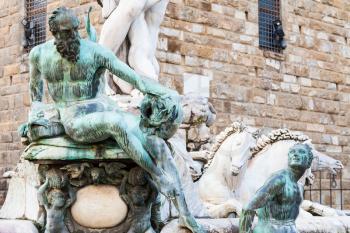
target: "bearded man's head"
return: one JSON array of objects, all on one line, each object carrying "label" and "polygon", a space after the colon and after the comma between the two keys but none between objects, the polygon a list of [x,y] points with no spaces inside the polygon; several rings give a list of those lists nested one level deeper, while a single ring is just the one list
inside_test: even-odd
[{"label": "bearded man's head", "polygon": [[79,58],[80,46],[80,37],[78,32],[79,22],[78,18],[75,15],[72,10],[68,9],[65,7],[60,7],[53,11],[52,15],[49,19],[49,28],[55,39],[54,43],[58,52],[59,52],[62,57],[72,62],[76,62]]}]

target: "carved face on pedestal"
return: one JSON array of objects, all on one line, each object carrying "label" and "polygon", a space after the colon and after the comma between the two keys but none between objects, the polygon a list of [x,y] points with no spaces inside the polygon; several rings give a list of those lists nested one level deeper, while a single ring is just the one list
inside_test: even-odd
[{"label": "carved face on pedestal", "polygon": [[288,157],[288,163],[290,167],[294,168],[305,169],[310,168],[313,158],[313,156],[311,148],[306,144],[296,144],[289,150]]}]

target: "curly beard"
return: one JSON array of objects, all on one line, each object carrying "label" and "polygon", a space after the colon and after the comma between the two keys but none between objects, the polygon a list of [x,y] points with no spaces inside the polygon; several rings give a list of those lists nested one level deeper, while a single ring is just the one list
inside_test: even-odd
[{"label": "curly beard", "polygon": [[57,51],[58,51],[62,57],[67,59],[69,61],[74,63],[78,61],[79,57],[80,48],[80,44],[79,37],[74,35],[70,38],[69,38],[66,40],[55,39],[54,45],[55,44],[56,46]]}]

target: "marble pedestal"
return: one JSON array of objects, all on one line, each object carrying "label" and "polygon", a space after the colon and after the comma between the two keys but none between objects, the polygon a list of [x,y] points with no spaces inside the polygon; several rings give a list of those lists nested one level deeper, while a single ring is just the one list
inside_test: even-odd
[{"label": "marble pedestal", "polygon": [[152,230],[151,222],[156,225],[160,215],[159,211],[158,192],[150,180],[149,175],[129,158],[113,141],[108,141],[98,144],[78,144],[65,137],[60,137],[49,139],[43,139],[29,145],[25,150],[22,157],[37,165],[37,171],[39,183],[38,192],[38,198],[42,211],[42,225],[48,233],[61,232],[78,233],[116,232],[121,233],[130,231],[135,232],[147,232]]}]

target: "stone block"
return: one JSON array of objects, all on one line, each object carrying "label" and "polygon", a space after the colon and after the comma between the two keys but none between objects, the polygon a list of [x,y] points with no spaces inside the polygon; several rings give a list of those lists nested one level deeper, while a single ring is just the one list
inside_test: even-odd
[{"label": "stone block", "polygon": [[329,113],[333,113],[334,114],[339,113],[340,109],[340,107],[339,102],[335,101],[332,101],[323,99],[315,98],[314,100],[315,106],[315,110],[321,112]]},{"label": "stone block", "polygon": [[292,75],[284,75],[283,77],[283,81],[289,83],[296,83],[297,79],[296,76]]},{"label": "stone block", "polygon": [[258,24],[249,22],[246,22],[244,26],[245,28],[244,34],[251,36],[258,36]]},{"label": "stone block", "polygon": [[246,13],[240,10],[235,10],[234,17],[238,19],[245,20],[246,20]]},{"label": "stone block", "polygon": [[0,134],[0,142],[4,142],[9,143],[13,142],[12,136],[11,133],[4,133]]},{"label": "stone block", "polygon": [[8,99],[7,99],[3,97],[2,98],[1,100],[0,98],[0,111],[6,110],[9,109],[9,103]]},{"label": "stone block", "polygon": [[249,92],[249,99],[253,101],[251,102],[258,103],[262,104],[266,102],[266,91],[259,89],[253,89],[253,90]]},{"label": "stone block", "polygon": [[8,194],[4,203],[0,211],[0,218],[11,219],[15,219],[24,218],[35,221],[39,221],[39,205],[37,199],[37,190],[35,186],[37,183],[36,169],[34,165],[27,162],[18,163],[16,172],[10,180]]},{"label": "stone block", "polygon": [[26,220],[5,220],[1,219],[0,222],[0,232],[5,233],[39,233],[38,229],[35,226],[33,222]]},{"label": "stone block", "polygon": [[279,70],[281,68],[281,64],[280,61],[279,61],[272,59],[266,59],[266,65],[272,67],[277,70]]},{"label": "stone block", "polygon": [[309,131],[324,132],[324,130],[325,130],[323,125],[315,124],[308,123],[306,126],[306,130]]},{"label": "stone block", "polygon": [[219,13],[224,13],[223,6],[218,4],[212,4],[211,6],[211,10],[214,12]]},{"label": "stone block", "polygon": [[[239,233],[239,219],[235,218],[229,218],[225,219],[198,219],[199,224],[203,224],[202,225],[208,233],[228,233],[226,232],[235,233]],[[179,226],[178,224],[178,220],[176,219],[174,220],[173,220],[169,223],[162,229],[161,233],[190,233],[190,231],[186,229]]]},{"label": "stone block", "polygon": [[17,74],[20,72],[19,65],[20,64],[10,64],[12,65],[8,65],[4,67],[4,76],[8,76],[12,75]]},{"label": "stone block", "polygon": [[279,106],[296,109],[301,109],[302,105],[303,105],[302,102],[301,98],[297,95],[287,94],[278,94],[277,97],[277,105]]},{"label": "stone block", "polygon": [[168,37],[176,38],[180,38],[182,33],[181,31],[175,29],[167,28],[161,28],[160,33],[163,34]]},{"label": "stone block", "polygon": [[271,105],[275,105],[276,103],[276,95],[271,93],[269,93],[267,97],[267,104]]},{"label": "stone block", "polygon": [[188,94],[193,93],[200,96],[209,97],[210,93],[209,90],[211,78],[206,76],[195,74],[185,73],[183,77],[184,81],[184,94]]}]

